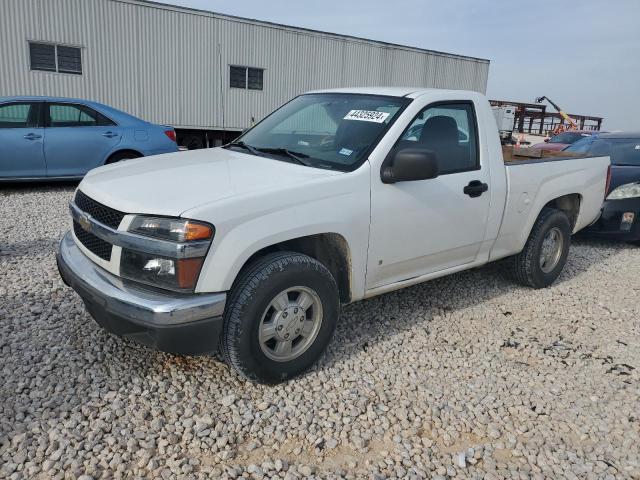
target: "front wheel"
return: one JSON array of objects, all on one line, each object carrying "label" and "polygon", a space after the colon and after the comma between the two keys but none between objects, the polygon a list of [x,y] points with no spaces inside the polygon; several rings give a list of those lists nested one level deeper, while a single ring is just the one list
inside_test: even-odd
[{"label": "front wheel", "polygon": [[523,250],[512,258],[512,271],[515,278],[521,284],[535,288],[543,288],[552,284],[560,274],[567,260],[571,238],[571,228],[569,220],[564,212],[551,208],[545,208],[540,214],[534,225]]},{"label": "front wheel", "polygon": [[261,383],[272,384],[284,381],[306,370],[318,360],[331,340],[339,314],[339,298],[337,284],[328,269],[315,259],[302,254],[291,252],[282,252],[268,255],[256,261],[241,273],[231,292],[225,313],[221,349],[226,362],[247,379]]}]

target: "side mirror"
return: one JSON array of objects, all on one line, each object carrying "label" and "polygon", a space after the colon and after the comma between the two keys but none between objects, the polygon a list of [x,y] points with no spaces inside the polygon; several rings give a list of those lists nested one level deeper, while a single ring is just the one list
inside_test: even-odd
[{"label": "side mirror", "polygon": [[392,151],[388,160],[389,165],[384,165],[381,174],[381,179],[383,183],[389,184],[398,182],[424,180],[438,177],[439,172],[437,156],[433,151],[419,148],[406,148],[401,150]]}]

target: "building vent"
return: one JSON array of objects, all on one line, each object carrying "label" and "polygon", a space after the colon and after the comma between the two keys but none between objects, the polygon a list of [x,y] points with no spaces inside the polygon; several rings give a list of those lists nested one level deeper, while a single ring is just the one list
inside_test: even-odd
[{"label": "building vent", "polygon": [[63,73],[82,74],[81,52],[80,48],[64,46],[57,46],[57,58],[58,72]]},{"label": "building vent", "polygon": [[240,66],[230,66],[230,87],[234,88],[258,90],[263,90],[263,83],[264,69]]},{"label": "building vent", "polygon": [[30,43],[30,54],[31,70],[56,71],[55,46],[56,45],[36,43]]},{"label": "building vent", "polygon": [[82,75],[82,61],[81,48],[43,43],[29,42],[30,52],[30,62],[31,70],[35,70]]}]

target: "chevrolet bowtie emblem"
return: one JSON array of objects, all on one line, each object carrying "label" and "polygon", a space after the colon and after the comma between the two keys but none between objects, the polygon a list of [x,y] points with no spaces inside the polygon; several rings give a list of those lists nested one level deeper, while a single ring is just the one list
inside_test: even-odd
[{"label": "chevrolet bowtie emblem", "polygon": [[86,213],[81,213],[78,220],[79,225],[86,231],[89,232],[91,231],[91,224],[89,215],[85,214]]}]

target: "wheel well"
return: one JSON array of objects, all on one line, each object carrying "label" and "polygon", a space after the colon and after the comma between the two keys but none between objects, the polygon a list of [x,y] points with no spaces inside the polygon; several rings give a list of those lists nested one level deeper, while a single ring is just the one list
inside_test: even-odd
[{"label": "wheel well", "polygon": [[351,263],[350,251],[346,240],[341,235],[333,233],[325,233],[302,237],[286,241],[263,248],[252,255],[242,267],[241,271],[257,259],[275,251],[291,251],[307,255],[321,262],[331,273],[337,282],[341,301],[348,304],[351,300],[350,269]]},{"label": "wheel well", "polygon": [[582,199],[580,194],[575,193],[565,195],[552,200],[545,205],[545,207],[554,208],[563,211],[567,216],[571,226],[571,230],[573,231],[577,221],[580,209],[580,205]]},{"label": "wheel well", "polygon": [[126,153],[134,155],[137,157],[141,157],[145,156],[140,152],[132,149],[123,149],[114,152],[109,156],[105,162],[105,164],[108,164],[112,162],[113,157],[119,154]]}]

